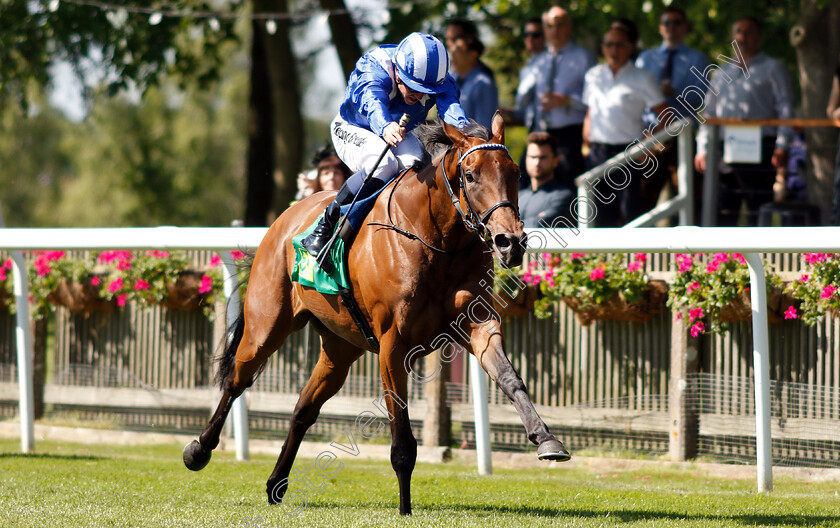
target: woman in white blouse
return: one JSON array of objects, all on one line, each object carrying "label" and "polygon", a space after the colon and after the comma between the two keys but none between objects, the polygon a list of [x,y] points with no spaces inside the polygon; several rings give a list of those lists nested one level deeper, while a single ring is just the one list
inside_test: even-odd
[{"label": "woman in white blouse", "polygon": [[[656,115],[660,115],[666,108],[665,98],[656,80],[649,72],[636,68],[631,58],[633,47],[631,37],[625,29],[613,26],[603,37],[602,50],[607,62],[593,67],[586,73],[582,101],[588,107],[583,128],[583,143],[589,146],[588,164],[589,168],[595,167],[624,150],[645,134],[643,116],[646,108],[650,108]],[[599,227],[610,227],[623,225],[642,214],[640,192],[641,180],[649,167],[653,167],[653,161],[636,158],[634,162],[621,168],[610,166],[608,176],[598,184],[598,188],[594,194],[598,197],[596,222]]]}]

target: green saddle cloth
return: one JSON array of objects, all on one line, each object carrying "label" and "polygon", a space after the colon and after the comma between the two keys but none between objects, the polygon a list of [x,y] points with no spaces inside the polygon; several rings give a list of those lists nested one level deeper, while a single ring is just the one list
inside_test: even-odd
[{"label": "green saddle cloth", "polygon": [[346,265],[344,241],[340,238],[336,239],[327,258],[330,265],[325,266],[331,271],[324,271],[318,264],[315,258],[301,245],[301,241],[312,233],[320,220],[320,216],[314,223],[301,233],[293,238],[293,246],[295,250],[295,262],[290,279],[306,287],[313,287],[320,293],[336,295],[339,293],[339,288],[349,288],[350,284],[348,271]]}]

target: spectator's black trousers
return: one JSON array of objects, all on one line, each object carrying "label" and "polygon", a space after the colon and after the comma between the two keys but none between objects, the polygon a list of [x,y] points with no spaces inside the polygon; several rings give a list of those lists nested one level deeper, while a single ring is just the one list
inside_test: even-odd
[{"label": "spectator's black trousers", "polygon": [[[595,188],[596,192],[592,194],[597,213],[594,224],[600,227],[619,227],[631,221],[645,212],[641,197],[641,181],[644,177],[643,173],[629,165],[619,169],[607,167],[603,170],[609,170],[609,178],[604,178],[598,182]],[[629,144],[614,144],[592,143],[587,159],[588,169],[593,168],[625,150]]]}]

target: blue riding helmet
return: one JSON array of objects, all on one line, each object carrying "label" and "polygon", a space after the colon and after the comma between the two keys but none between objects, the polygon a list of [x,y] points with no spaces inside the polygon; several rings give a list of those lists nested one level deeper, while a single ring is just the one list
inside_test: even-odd
[{"label": "blue riding helmet", "polygon": [[398,77],[412,90],[426,94],[438,94],[443,92],[449,68],[449,56],[443,43],[437,38],[428,34],[416,32],[411,34],[399,43],[395,56]]}]

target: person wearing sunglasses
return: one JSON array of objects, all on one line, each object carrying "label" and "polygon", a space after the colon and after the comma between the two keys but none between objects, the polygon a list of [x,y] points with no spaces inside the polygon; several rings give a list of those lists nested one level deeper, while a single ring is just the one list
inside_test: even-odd
[{"label": "person wearing sunglasses", "polygon": [[[587,159],[589,168],[597,167],[615,155],[625,151],[629,145],[642,138],[646,130],[643,115],[646,109],[651,109],[659,116],[666,108],[665,99],[655,78],[648,72],[635,67],[631,58],[634,47],[632,37],[625,28],[615,27],[605,32],[601,48],[607,62],[595,66],[586,73],[582,101],[588,107],[583,128],[583,139],[591,148]],[[620,169],[607,169],[608,174],[598,187],[600,195],[607,197],[597,203],[597,213],[596,222],[599,227],[616,227],[626,224],[644,212],[640,199],[641,182],[645,177],[642,170],[647,165],[639,160]]]},{"label": "person wearing sunglasses", "polygon": [[[659,32],[663,40],[659,46],[642,52],[636,61],[636,66],[653,74],[659,83],[668,105],[681,117],[690,117],[694,114],[686,108],[701,108],[706,86],[700,79],[709,64],[709,60],[705,54],[686,45],[684,39],[690,29],[690,24],[684,11],[676,6],[669,6],[663,10],[659,20]],[[677,148],[670,148],[661,154],[657,170],[643,182],[642,199],[647,210],[654,207],[664,186],[670,182],[672,188],[676,189]],[[647,125],[654,123],[656,116],[651,112],[646,112],[645,121]],[[676,98],[682,95],[688,105],[678,104]]]}]

